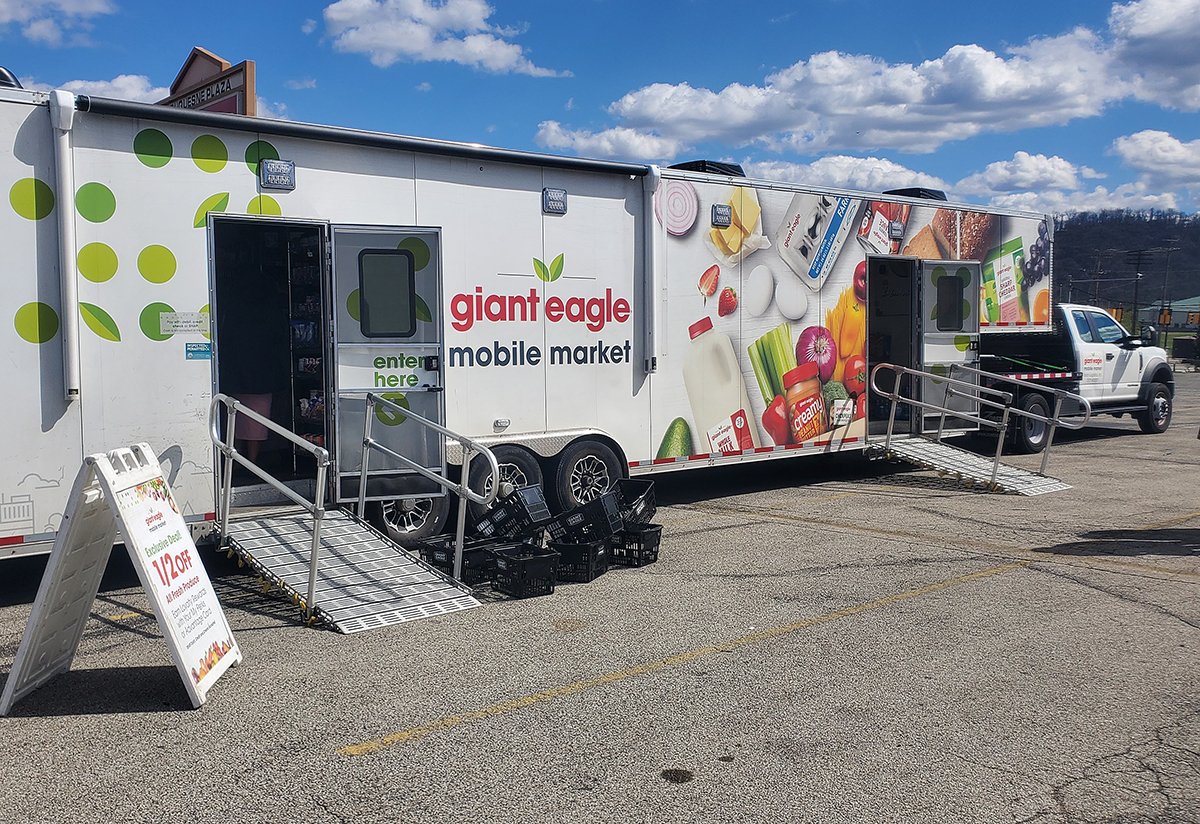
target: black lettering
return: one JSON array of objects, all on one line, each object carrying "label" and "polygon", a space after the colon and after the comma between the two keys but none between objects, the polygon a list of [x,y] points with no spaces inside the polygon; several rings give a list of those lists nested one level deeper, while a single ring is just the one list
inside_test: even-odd
[{"label": "black lettering", "polygon": [[469,347],[451,347],[449,351],[449,367],[462,366],[475,366],[474,350]]}]

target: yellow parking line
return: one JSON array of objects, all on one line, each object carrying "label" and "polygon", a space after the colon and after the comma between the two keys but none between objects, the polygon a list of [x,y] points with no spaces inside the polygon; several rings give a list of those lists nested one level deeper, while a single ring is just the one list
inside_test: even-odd
[{"label": "yellow parking line", "polygon": [[671,668],[719,653],[726,653],[778,637],[892,605],[896,603],[1027,566],[1033,561],[1015,561],[904,591],[814,617],[756,632],[718,644],[693,649],[665,658],[642,663],[631,667],[526,695],[466,713],[441,718],[430,723],[395,732],[382,737],[341,747],[337,752],[347,756],[363,756],[434,733],[507,713],[537,704]]},{"label": "yellow parking line", "polygon": [[106,620],[115,621],[131,620],[130,619],[146,617],[143,613],[135,612],[125,612],[116,614],[100,616]]},{"label": "yellow parking line", "polygon": [[1135,528],[1140,531],[1146,531],[1162,529],[1177,526],[1186,522],[1200,517],[1200,511],[1195,511],[1187,514],[1177,516],[1171,519],[1158,523],[1143,527]]}]

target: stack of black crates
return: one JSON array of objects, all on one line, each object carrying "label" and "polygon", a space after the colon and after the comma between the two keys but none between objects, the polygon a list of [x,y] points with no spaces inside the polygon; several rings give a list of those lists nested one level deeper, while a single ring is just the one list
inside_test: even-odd
[{"label": "stack of black crates", "polygon": [[[515,598],[551,594],[559,581],[590,582],[607,571],[611,563],[639,567],[657,560],[662,527],[650,523],[656,511],[653,481],[622,478],[607,492],[556,517],[551,515],[540,486],[522,487],[501,498],[475,524],[476,539],[467,542],[463,548],[462,581],[473,588],[490,582],[496,590]],[[420,548],[424,560],[447,575],[453,575],[454,537],[440,536],[426,541]]]}]

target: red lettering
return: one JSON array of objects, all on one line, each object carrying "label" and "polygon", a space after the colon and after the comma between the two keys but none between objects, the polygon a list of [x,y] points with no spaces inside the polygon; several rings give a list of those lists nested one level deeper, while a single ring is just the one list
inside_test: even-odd
[{"label": "red lettering", "polygon": [[[459,293],[452,296],[449,305],[453,328],[460,332],[470,331],[478,321],[503,322],[538,322],[538,305],[541,300],[538,288],[531,288],[527,294],[485,294],[482,286],[476,286],[471,293]],[[546,320],[554,324],[564,320],[574,323],[584,323],[591,332],[601,332],[608,323],[624,323],[630,320],[632,314],[630,302],[624,298],[615,298],[611,288],[606,288],[603,297],[561,296],[553,295],[545,299],[544,310]]]},{"label": "red lettering", "polygon": [[553,322],[558,322],[563,318],[564,312],[564,305],[562,299],[556,296],[552,296],[546,300],[545,307],[545,315],[548,321]]}]

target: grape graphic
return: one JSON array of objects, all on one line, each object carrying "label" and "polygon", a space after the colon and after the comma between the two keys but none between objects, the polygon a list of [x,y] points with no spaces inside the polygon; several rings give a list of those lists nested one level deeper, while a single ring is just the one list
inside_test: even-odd
[{"label": "grape graphic", "polygon": [[173,155],[173,150],[171,142],[167,135],[158,129],[147,128],[138,132],[134,140],[133,146],[135,154],[140,162],[150,168],[160,168],[166,165],[171,159]]},{"label": "grape graphic", "polygon": [[31,302],[20,307],[14,315],[14,327],[21,338],[32,344],[43,344],[53,339],[59,328],[59,317],[53,308],[47,304],[39,302]]},{"label": "grape graphic", "polygon": [[209,173],[220,172],[225,166],[228,160],[228,151],[224,143],[215,136],[206,134],[198,137],[193,141],[191,148],[191,155],[194,162],[200,170]]},{"label": "grape graphic", "polygon": [[1029,246],[1029,259],[1026,263],[1024,273],[1027,290],[1049,276],[1049,244],[1047,222],[1043,219],[1038,226],[1038,238]]}]

